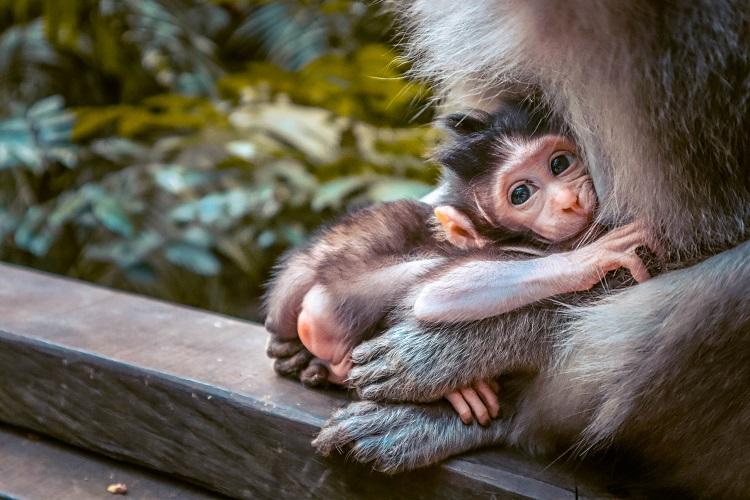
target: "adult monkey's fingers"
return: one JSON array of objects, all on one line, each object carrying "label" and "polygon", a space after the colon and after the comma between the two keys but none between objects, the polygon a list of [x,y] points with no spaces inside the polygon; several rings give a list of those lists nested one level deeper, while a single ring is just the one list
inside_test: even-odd
[{"label": "adult monkey's fingers", "polygon": [[446,395],[446,398],[457,413],[458,413],[459,417],[464,424],[471,424],[473,420],[472,412],[460,391],[455,391]]}]

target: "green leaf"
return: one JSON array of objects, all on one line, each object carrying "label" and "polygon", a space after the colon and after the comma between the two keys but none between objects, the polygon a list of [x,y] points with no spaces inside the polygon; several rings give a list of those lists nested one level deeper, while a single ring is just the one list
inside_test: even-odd
[{"label": "green leaf", "polygon": [[268,248],[272,246],[276,243],[277,237],[274,231],[268,229],[261,232],[258,236],[256,240],[256,244],[261,248]]},{"label": "green leaf", "polygon": [[125,237],[132,237],[134,232],[133,226],[124,208],[120,202],[111,196],[106,196],[96,199],[93,208],[93,213],[102,224],[110,230]]},{"label": "green leaf", "polygon": [[218,193],[205,196],[198,201],[198,217],[201,222],[209,225],[220,220],[225,213],[225,198],[224,194]]},{"label": "green leaf", "polygon": [[293,246],[297,246],[301,245],[306,242],[307,236],[306,232],[301,225],[296,224],[294,225],[285,225],[281,227],[280,231],[287,243]]},{"label": "green leaf", "polygon": [[167,259],[174,264],[188,269],[198,274],[206,276],[214,276],[218,274],[221,266],[219,260],[209,251],[200,247],[185,243],[176,243],[170,245],[167,249],[165,255]]},{"label": "green leaf", "polygon": [[90,147],[93,152],[102,157],[116,164],[125,164],[146,159],[149,155],[149,150],[145,147],[133,141],[124,138],[114,137],[110,137],[93,141]]},{"label": "green leaf", "polygon": [[17,227],[19,222],[18,217],[9,211],[2,208],[0,208],[0,243],[9,234],[13,232]]},{"label": "green leaf", "polygon": [[138,263],[138,264],[125,268],[124,273],[128,280],[135,283],[151,286],[155,284],[157,280],[157,276],[153,268],[147,263]]},{"label": "green leaf", "polygon": [[179,194],[191,188],[197,187],[205,183],[211,177],[209,173],[196,170],[189,170],[180,165],[158,165],[158,168],[152,171],[154,179],[159,186],[166,191],[175,194]]},{"label": "green leaf", "polygon": [[213,236],[205,228],[198,226],[192,226],[183,231],[182,236],[183,241],[192,245],[204,248],[210,248],[214,241]]},{"label": "green leaf", "polygon": [[50,226],[61,226],[76,217],[89,203],[89,198],[85,190],[78,190],[63,196],[61,200],[49,215],[47,222]]},{"label": "green leaf", "polygon": [[129,240],[120,240],[104,244],[88,246],[85,251],[86,257],[95,260],[110,262],[117,264],[120,268],[132,268],[142,263],[148,256],[152,252],[161,246],[163,242],[163,238],[153,231],[147,231],[138,235],[135,239]]},{"label": "green leaf", "polygon": [[26,213],[20,224],[17,228],[14,237],[16,245],[39,257],[46,255],[55,237],[55,233],[45,226],[44,220],[46,213],[42,208],[34,206],[29,208]]},{"label": "green leaf", "polygon": [[15,232],[14,239],[17,246],[36,254],[36,252],[32,251],[32,247],[38,248],[33,244],[33,240],[39,227],[43,224],[46,213],[43,209],[37,206],[32,206],[26,212]]},{"label": "green leaf", "polygon": [[49,115],[54,114],[62,110],[64,106],[64,101],[62,97],[58,95],[48,97],[37,102],[28,109],[28,117],[32,119],[39,119]]}]

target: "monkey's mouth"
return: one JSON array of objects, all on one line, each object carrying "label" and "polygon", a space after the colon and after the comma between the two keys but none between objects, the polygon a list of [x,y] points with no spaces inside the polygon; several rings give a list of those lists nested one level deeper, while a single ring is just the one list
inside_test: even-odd
[{"label": "monkey's mouth", "polygon": [[555,228],[556,234],[548,240],[560,243],[567,242],[576,238],[589,228],[594,219],[594,215],[599,201],[590,178],[589,178],[582,182],[578,192],[578,203],[579,209],[569,215],[567,222],[559,225]]}]

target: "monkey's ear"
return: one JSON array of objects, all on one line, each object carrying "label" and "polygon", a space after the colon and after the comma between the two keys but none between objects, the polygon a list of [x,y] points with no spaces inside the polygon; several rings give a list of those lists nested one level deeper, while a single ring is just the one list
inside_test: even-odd
[{"label": "monkey's ear", "polygon": [[447,240],[456,247],[463,249],[481,248],[487,243],[486,239],[479,235],[470,219],[463,213],[454,207],[449,205],[443,205],[435,208],[434,213],[445,232]]},{"label": "monkey's ear", "polygon": [[490,115],[484,112],[478,111],[474,111],[470,113],[455,113],[442,117],[438,123],[443,128],[458,136],[464,136],[485,130],[491,126]]}]

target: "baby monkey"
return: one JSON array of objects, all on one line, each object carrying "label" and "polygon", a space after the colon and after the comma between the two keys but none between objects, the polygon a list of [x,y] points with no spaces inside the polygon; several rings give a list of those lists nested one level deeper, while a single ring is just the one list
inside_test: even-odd
[{"label": "baby monkey", "polygon": [[[395,307],[403,296],[413,297],[413,314],[418,320],[432,322],[472,321],[499,315],[552,296],[587,290],[598,284],[606,272],[625,267],[639,283],[650,276],[635,250],[645,239],[641,230],[633,224],[610,231],[588,245],[581,245],[603,233],[593,222],[597,200],[590,178],[563,126],[540,109],[522,105],[511,105],[494,114],[476,113],[450,115],[442,122],[453,135],[452,145],[442,150],[435,159],[444,167],[443,198],[436,207],[408,200],[377,205],[346,216],[283,261],[267,295],[267,328],[273,335],[268,349],[280,374],[297,374],[305,384],[344,383],[352,365],[350,354],[354,347],[396,321],[403,312]],[[472,422],[472,413],[483,425],[498,414],[497,387],[491,382],[479,381],[445,396],[466,423]],[[477,266],[476,282],[465,283],[452,279],[451,270],[460,265]],[[489,261],[508,263],[502,275],[485,276],[481,269]]]}]

